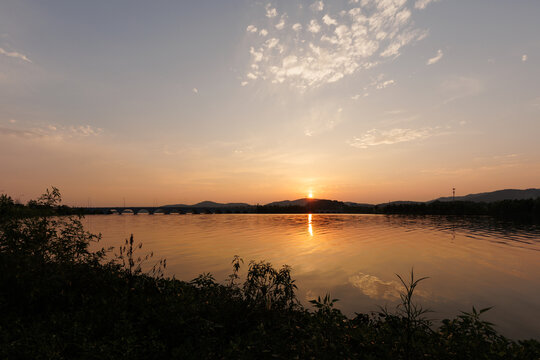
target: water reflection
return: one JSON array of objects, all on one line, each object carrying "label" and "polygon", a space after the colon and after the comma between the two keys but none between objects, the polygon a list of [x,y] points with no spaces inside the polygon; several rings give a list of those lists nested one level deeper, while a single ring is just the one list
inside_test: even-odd
[{"label": "water reflection", "polygon": [[394,280],[390,281],[383,281],[377,277],[372,275],[361,273],[359,273],[349,277],[349,281],[353,287],[360,289],[362,293],[374,299],[378,299],[395,300],[399,299],[401,287],[398,282]]},{"label": "water reflection", "polygon": [[388,304],[390,308],[397,303],[399,286],[395,273],[407,276],[413,266],[416,275],[431,277],[420,286],[419,299],[424,306],[436,310],[432,318],[439,319],[456,315],[461,310],[470,310],[471,306],[482,307],[495,306],[486,319],[495,322],[504,334],[516,337],[526,337],[540,334],[540,323],[532,320],[540,317],[540,227],[532,225],[516,225],[496,222],[488,218],[416,217],[363,215],[307,214],[291,215],[222,214],[217,215],[117,216],[86,216],[88,230],[104,234],[100,247],[119,246],[130,233],[134,234],[135,240],[143,242],[145,251],[153,251],[156,259],[167,258],[169,274],[188,281],[203,272],[212,272],[217,280],[224,280],[230,272],[230,263],[233,255],[238,254],[246,260],[265,260],[277,265],[286,264],[291,265],[301,299],[323,296],[327,293],[340,300],[337,305],[347,314],[377,310],[377,306]]}]

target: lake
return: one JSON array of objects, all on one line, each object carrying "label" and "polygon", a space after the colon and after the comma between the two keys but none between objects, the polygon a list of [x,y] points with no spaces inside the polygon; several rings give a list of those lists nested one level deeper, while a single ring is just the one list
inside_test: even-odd
[{"label": "lake", "polygon": [[293,215],[229,214],[199,215],[125,215],[88,215],[84,220],[87,229],[94,233],[103,233],[99,247],[120,246],[132,232],[136,242],[143,242],[142,254],[154,251],[154,262],[161,258],[167,258],[167,274],[182,280],[190,280],[204,272],[211,272],[220,283],[231,273],[231,260],[236,253],[245,260],[244,271],[250,260],[267,260],[277,267],[286,264],[292,266],[292,275],[298,287],[298,297],[305,306],[310,299],[330,293],[332,297],[340,299],[337,305],[349,317],[356,312],[376,311],[381,304],[392,308],[398,303],[401,286],[395,273],[408,278],[413,267],[417,277],[429,276],[419,285],[416,301],[433,311],[426,316],[436,321],[457,315],[460,310],[470,311],[473,305],[477,308],[495,307],[486,313],[485,319],[492,321],[503,335],[516,339],[527,338],[540,338],[540,234],[540,226],[502,223],[486,217],[465,218],[436,216],[414,217],[378,215],[337,215],[331,214]]}]

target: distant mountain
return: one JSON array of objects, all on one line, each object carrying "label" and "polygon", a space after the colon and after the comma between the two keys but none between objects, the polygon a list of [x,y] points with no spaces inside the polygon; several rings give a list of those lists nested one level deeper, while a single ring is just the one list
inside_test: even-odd
[{"label": "distant mountain", "polygon": [[294,206],[306,206],[307,204],[319,201],[319,199],[305,198],[300,198],[302,199],[292,200],[294,201],[287,200],[274,202],[264,205],[267,206],[283,207]]},{"label": "distant mountain", "polygon": [[222,204],[224,203],[218,203],[210,201],[203,201],[192,206],[197,207],[247,207],[252,205],[245,203],[228,203]]},{"label": "distant mountain", "polygon": [[[294,207],[304,208],[309,211],[327,211],[338,212],[343,211],[347,208],[346,204],[340,201],[323,199],[303,198],[302,199],[292,200],[294,201],[286,200],[282,201],[274,202],[267,204],[263,207],[267,210],[275,208],[296,208]],[[284,210],[284,211],[294,210],[293,209]]]},{"label": "distant mountain", "polygon": [[280,208],[295,207],[304,207],[314,211],[343,211],[348,208],[354,207],[359,208],[372,207],[375,205],[369,204],[358,203],[352,202],[345,202],[334,200],[322,199],[304,198],[293,200],[294,201],[287,200],[269,203],[264,206],[269,208],[276,207]]},{"label": "distant mountain", "polygon": [[218,203],[211,201],[203,201],[193,205],[176,204],[174,205],[166,205],[162,207],[186,207],[207,208],[223,208],[232,207],[236,208],[241,207],[248,207],[252,206],[252,205],[245,203]]},{"label": "distant mountain", "polygon": [[393,201],[385,203],[378,204],[378,206],[399,205],[403,205],[418,204],[422,203],[423,202],[411,201],[405,201],[399,200],[401,201]]},{"label": "distant mountain", "polygon": [[[507,200],[515,200],[534,199],[540,197],[540,189],[531,188],[531,189],[520,190],[516,189],[507,189],[490,192],[471,194],[464,196],[456,196],[454,200],[458,201],[486,202],[491,202]],[[452,197],[442,197],[431,201],[453,201]]]},{"label": "distant mountain", "polygon": [[[306,207],[310,210],[329,210],[358,211],[362,209],[353,210],[349,208],[354,207],[360,208],[375,207],[373,204],[350,202],[345,202],[334,200],[306,198],[302,198],[294,200],[286,200],[267,203],[264,207],[271,208]],[[506,200],[517,200],[535,198],[540,197],[540,189],[531,188],[524,190],[508,189],[455,197],[455,201],[492,202]],[[166,205],[162,207],[205,208],[239,208],[250,207],[255,208],[255,206],[245,203],[219,203],[211,201],[204,201],[193,205],[178,204],[172,205]],[[419,204],[423,202],[409,201],[393,201],[386,203],[378,204],[378,206],[396,205]],[[442,197],[437,199],[425,202],[441,201],[445,202],[452,201],[452,197]]]}]

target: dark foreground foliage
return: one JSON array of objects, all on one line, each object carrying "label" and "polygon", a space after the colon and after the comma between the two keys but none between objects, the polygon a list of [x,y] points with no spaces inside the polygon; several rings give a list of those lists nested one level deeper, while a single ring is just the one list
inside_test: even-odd
[{"label": "dark foreground foliage", "polygon": [[[145,273],[142,266],[150,257],[138,257],[139,248],[130,237],[112,260],[106,258],[107,250],[90,252],[89,245],[100,237],[86,232],[78,218],[21,217],[3,215],[0,221],[0,359],[255,359],[276,358],[295,359],[540,359],[540,342],[533,340],[514,342],[496,333],[491,325],[480,318],[484,310],[465,313],[451,320],[447,320],[436,330],[424,316],[425,311],[413,301],[414,291],[422,279],[402,279],[404,289],[400,306],[392,311],[384,309],[374,315],[359,314],[350,320],[334,307],[335,300],[327,296],[312,301],[315,310],[308,310],[298,303],[295,294],[296,287],[287,266],[277,269],[264,262],[250,262],[244,281],[238,274],[244,263],[236,256],[233,261],[233,271],[227,284],[217,284],[210,274],[204,274],[189,282],[164,277],[162,271],[166,264],[162,261]],[[60,196],[39,199],[37,206],[49,201],[49,206],[55,207]]]}]

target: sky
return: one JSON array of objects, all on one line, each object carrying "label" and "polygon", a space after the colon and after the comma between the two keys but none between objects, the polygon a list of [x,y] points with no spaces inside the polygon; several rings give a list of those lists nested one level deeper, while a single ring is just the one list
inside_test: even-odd
[{"label": "sky", "polygon": [[53,186],[60,188],[66,204],[80,206],[191,204],[201,201],[264,203],[306,197],[310,192],[317,198],[374,203],[398,200],[423,201],[450,195],[454,186],[458,195],[502,189],[540,187],[540,2],[536,0],[419,0],[249,1],[245,0],[117,1],[1,0],[0,5],[0,191],[24,203]]}]

